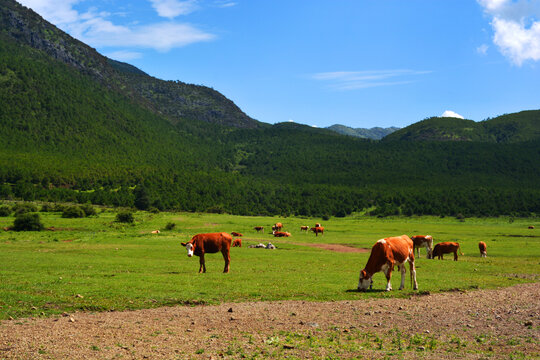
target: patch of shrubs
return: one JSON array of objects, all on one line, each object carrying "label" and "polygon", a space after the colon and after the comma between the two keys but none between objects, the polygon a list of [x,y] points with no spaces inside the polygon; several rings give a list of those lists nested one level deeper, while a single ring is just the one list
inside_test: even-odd
[{"label": "patch of shrubs", "polygon": [[117,222],[126,223],[133,223],[134,221],[134,217],[132,212],[126,211],[122,211],[124,212],[119,212],[116,216],[116,220]]},{"label": "patch of shrubs", "polygon": [[169,231],[174,229],[176,226],[176,224],[172,222],[170,222],[166,224],[165,229],[165,230],[169,230]]},{"label": "patch of shrubs", "polygon": [[11,207],[4,205],[2,206],[0,206],[0,217],[6,217],[10,216],[12,212]]},{"label": "patch of shrubs", "polygon": [[24,213],[16,216],[12,229],[16,231],[40,231],[44,229],[44,225],[41,222],[39,214],[35,213]]},{"label": "patch of shrubs", "polygon": [[97,213],[93,206],[90,204],[83,204],[85,205],[76,206],[72,206],[64,207],[62,215],[63,218],[83,218],[89,216],[97,215]]},{"label": "patch of shrubs", "polygon": [[63,218],[84,218],[85,216],[85,212],[78,206],[69,206],[71,207],[66,207],[63,212],[62,215]]},{"label": "patch of shrubs", "polygon": [[38,210],[37,206],[31,203],[16,203],[13,207],[13,211],[14,211],[16,215],[21,215],[21,214],[37,212]]}]

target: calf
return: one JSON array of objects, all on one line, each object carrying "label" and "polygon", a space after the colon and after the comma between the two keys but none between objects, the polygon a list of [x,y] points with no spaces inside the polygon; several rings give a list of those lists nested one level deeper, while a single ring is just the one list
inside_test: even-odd
[{"label": "calf", "polygon": [[443,255],[449,253],[454,253],[454,261],[458,260],[457,252],[459,249],[462,256],[465,255],[461,252],[459,243],[455,242],[444,242],[436,244],[433,250],[433,256],[432,258],[438,257],[438,259],[443,259]]},{"label": "calf", "polygon": [[231,232],[231,235],[234,236],[239,236],[239,237],[243,236],[243,234],[236,232]]},{"label": "calf", "polygon": [[264,227],[262,226],[255,226],[254,229],[255,231],[256,229],[257,233],[262,231],[263,233],[264,231]]},{"label": "calf", "polygon": [[411,237],[411,238],[413,242],[413,246],[416,251],[417,257],[419,257],[419,248],[423,246],[427,247],[426,248],[427,258],[431,260],[433,248],[433,237],[430,235],[416,235]]},{"label": "calf", "polygon": [[221,233],[216,233],[196,234],[188,243],[182,243],[182,245],[186,247],[188,257],[195,255],[200,257],[200,266],[199,273],[206,272],[204,253],[214,253],[221,252],[225,261],[224,273],[228,273],[230,265],[230,250],[232,239],[231,235],[222,231]]},{"label": "calf", "polygon": [[485,242],[481,241],[480,241],[478,245],[479,247],[480,253],[483,258],[487,257],[487,246]]},{"label": "calf", "polygon": [[232,243],[232,247],[242,247],[242,244],[241,239],[235,239]]},{"label": "calf", "polygon": [[316,234],[317,237],[320,232],[322,236],[324,233],[324,227],[320,226],[318,227],[314,227],[309,230],[312,231]]},{"label": "calf", "polygon": [[369,259],[364,269],[360,271],[360,276],[358,286],[358,290],[363,291],[367,290],[370,286],[372,282],[372,276],[379,271],[384,271],[387,281],[386,291],[392,290],[391,281],[391,273],[394,269],[394,265],[397,265],[401,273],[401,284],[399,289],[402,290],[405,284],[405,263],[409,262],[411,278],[411,283],[414,290],[418,289],[414,259],[413,242],[406,234],[398,237],[391,237],[379,240],[373,245]]},{"label": "calf", "polygon": [[301,231],[306,231],[306,233],[309,229],[309,226],[302,226],[300,227]]}]

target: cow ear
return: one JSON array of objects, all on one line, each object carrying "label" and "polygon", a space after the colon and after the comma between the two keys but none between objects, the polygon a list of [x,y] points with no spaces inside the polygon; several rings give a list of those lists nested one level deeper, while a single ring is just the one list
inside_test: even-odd
[{"label": "cow ear", "polygon": [[361,272],[361,278],[364,279],[367,277],[367,273],[364,268]]},{"label": "cow ear", "polygon": [[181,245],[185,247],[187,244],[187,243],[182,242]]}]

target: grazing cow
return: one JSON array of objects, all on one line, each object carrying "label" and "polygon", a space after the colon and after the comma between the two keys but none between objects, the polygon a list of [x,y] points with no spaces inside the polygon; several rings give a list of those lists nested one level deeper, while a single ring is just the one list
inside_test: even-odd
[{"label": "grazing cow", "polygon": [[160,232],[160,230],[155,230],[150,232],[153,234],[159,234]]},{"label": "grazing cow", "polygon": [[239,236],[239,237],[243,236],[243,234],[236,232],[231,232],[231,235],[234,236]]},{"label": "grazing cow", "polygon": [[254,229],[255,231],[256,229],[257,233],[262,231],[263,233],[264,231],[264,227],[262,226],[255,226]]},{"label": "grazing cow", "polygon": [[324,227],[320,226],[318,227],[314,227],[309,230],[312,231],[316,234],[317,237],[320,232],[322,236],[324,233]]},{"label": "grazing cow", "polygon": [[411,278],[411,282],[414,290],[418,289],[414,259],[413,241],[407,235],[403,235],[398,237],[391,237],[379,240],[373,245],[369,259],[365,267],[360,273],[358,286],[358,290],[363,291],[368,289],[372,282],[372,276],[379,271],[384,271],[387,281],[386,291],[392,290],[391,281],[391,273],[394,269],[394,265],[397,265],[401,273],[401,284],[399,289],[402,290],[405,284],[405,263],[409,262]]},{"label": "grazing cow", "polygon": [[432,256],[433,246],[433,237],[430,235],[416,235],[411,237],[418,259],[419,257],[419,248],[425,245],[426,249],[427,257],[429,260]]},{"label": "grazing cow", "polygon": [[436,244],[433,250],[433,256],[432,258],[438,257],[438,259],[443,259],[443,255],[449,253],[454,253],[454,261],[458,260],[457,252],[459,249],[462,256],[465,255],[461,252],[459,243],[455,242],[444,242]]},{"label": "grazing cow", "polygon": [[480,253],[483,258],[487,257],[487,246],[485,242],[481,241],[480,241],[478,245],[479,247]]},{"label": "grazing cow", "polygon": [[283,224],[279,222],[277,223],[276,224],[272,226],[272,230],[275,231],[281,231],[281,230],[283,226]]},{"label": "grazing cow", "polygon": [[232,246],[233,247],[242,247],[242,243],[241,239],[235,239],[234,241],[233,239]]},{"label": "grazing cow", "polygon": [[306,234],[309,229],[309,226],[302,226],[300,227],[301,231],[306,231]]},{"label": "grazing cow", "polygon": [[214,253],[221,252],[225,261],[224,273],[228,273],[230,265],[230,250],[232,239],[231,235],[222,231],[221,233],[216,233],[196,234],[188,243],[182,243],[182,245],[186,247],[188,257],[195,255],[200,257],[200,266],[199,273],[206,272],[205,261],[204,257],[206,253]]},{"label": "grazing cow", "polygon": [[273,233],[274,237],[288,237],[292,235],[288,232],[274,231]]},{"label": "grazing cow", "polygon": [[528,226],[528,229],[535,229],[535,227],[533,226]]}]

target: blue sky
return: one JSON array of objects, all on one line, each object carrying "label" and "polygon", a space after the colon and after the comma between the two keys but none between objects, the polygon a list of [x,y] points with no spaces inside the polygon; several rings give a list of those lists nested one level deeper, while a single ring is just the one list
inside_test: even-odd
[{"label": "blue sky", "polygon": [[431,116],[446,114],[479,121],[489,117],[530,109],[540,109],[540,0],[209,0],[18,0],[24,5],[31,8],[61,29],[114,59],[127,62],[160,79],[175,80],[212,87],[232,100],[251,117],[269,123],[291,121],[323,128],[337,123],[352,127],[405,126]]}]

